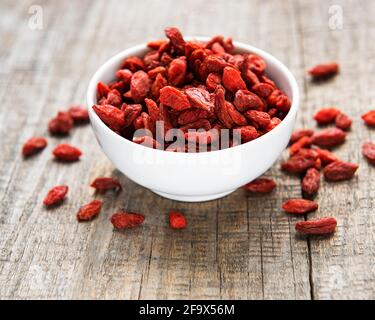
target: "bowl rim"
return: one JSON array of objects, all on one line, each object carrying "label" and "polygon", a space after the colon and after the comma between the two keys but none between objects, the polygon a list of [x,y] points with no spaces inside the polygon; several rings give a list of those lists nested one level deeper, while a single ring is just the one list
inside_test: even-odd
[{"label": "bowl rim", "polygon": [[[94,73],[90,79],[86,94],[86,101],[91,122],[94,122],[102,128],[104,132],[116,139],[121,139],[124,143],[129,145],[129,147],[140,148],[139,151],[159,152],[169,157],[204,157],[220,155],[230,152],[234,149],[239,152],[251,145],[261,144],[263,140],[270,138],[283,130],[295,117],[299,107],[300,95],[298,84],[294,76],[288,68],[279,60],[271,54],[261,49],[245,43],[237,41],[233,41],[234,48],[238,50],[256,54],[272,62],[285,76],[291,88],[291,98],[292,104],[288,113],[281,123],[271,130],[260,137],[248,142],[229,148],[204,152],[170,152],[163,150],[150,148],[133,142],[121,136],[110,129],[99,117],[94,111],[92,107],[95,103],[96,89],[99,78],[106,74],[107,69],[112,68],[114,64],[119,63],[127,57],[136,55],[140,52],[148,49],[147,42],[136,45],[119,52],[104,62]],[[194,40],[201,41],[209,41],[212,37],[205,36],[185,36],[184,39],[188,41]]]}]

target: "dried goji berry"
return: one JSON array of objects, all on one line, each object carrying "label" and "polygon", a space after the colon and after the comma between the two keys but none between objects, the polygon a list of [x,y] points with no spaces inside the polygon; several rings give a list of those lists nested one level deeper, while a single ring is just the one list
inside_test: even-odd
[{"label": "dried goji berry", "polygon": [[326,165],[339,159],[333,154],[333,153],[328,150],[324,149],[317,148],[315,149],[318,154],[319,158],[324,166],[325,165]]},{"label": "dried goji berry", "polygon": [[271,192],[276,188],[276,184],[273,179],[263,178],[259,178],[250,182],[243,186],[244,189],[252,193],[266,194]]},{"label": "dried goji berry", "polygon": [[205,110],[201,109],[191,108],[193,109],[188,109],[181,112],[178,117],[178,124],[183,125],[197,121],[198,119],[202,119],[207,118],[210,116],[210,113]]},{"label": "dried goji berry", "polygon": [[68,187],[67,185],[59,185],[61,186],[56,186],[49,190],[49,191],[43,201],[44,205],[49,206],[55,205],[62,202],[65,198],[69,188]]},{"label": "dried goji berry", "polygon": [[296,153],[302,148],[307,148],[311,146],[311,137],[305,136],[304,136],[300,138],[300,139],[290,146],[289,151],[290,154],[292,155]]},{"label": "dried goji berry", "polygon": [[160,91],[163,87],[167,86],[168,83],[165,77],[160,73],[159,72],[156,77],[153,83],[152,82],[151,91],[152,97],[155,97],[153,98],[158,99],[160,95]]},{"label": "dried goji berry", "polygon": [[91,220],[97,216],[100,213],[102,205],[102,201],[98,200],[94,200],[89,203],[81,207],[78,212],[76,216],[78,221],[87,221]]},{"label": "dried goji berry", "polygon": [[98,102],[102,97],[106,98],[108,93],[110,90],[107,84],[103,83],[104,82],[99,82],[97,85],[97,98]]},{"label": "dried goji berry", "polygon": [[73,127],[73,120],[69,113],[65,112],[58,112],[57,116],[49,121],[48,126],[49,132],[54,135],[64,135],[68,134]]},{"label": "dried goji berry", "polygon": [[312,143],[320,147],[326,148],[330,148],[338,145],[343,143],[344,142],[346,137],[346,133],[340,129],[338,128],[328,128],[326,129],[316,133],[312,136]]},{"label": "dried goji berry", "polygon": [[128,86],[130,85],[130,82],[133,74],[134,73],[127,69],[121,69],[117,71],[116,72],[116,77],[120,79]]},{"label": "dried goji berry", "polygon": [[222,81],[221,75],[217,73],[211,73],[207,76],[206,81],[206,85],[208,90],[212,92],[213,91],[215,90],[218,85],[221,85]]},{"label": "dried goji berry", "polygon": [[217,73],[221,74],[226,66],[227,66],[227,62],[223,58],[216,55],[210,55],[205,57],[203,64],[205,67],[208,73]]},{"label": "dried goji berry", "polygon": [[120,181],[117,179],[109,177],[100,177],[98,178],[97,178],[92,182],[90,186],[96,189],[97,192],[103,193],[107,191],[107,190],[114,189],[117,191],[121,191],[122,189],[122,187]]},{"label": "dried goji berry", "polygon": [[249,91],[245,90],[238,90],[235,95],[234,104],[239,111],[243,112],[247,110],[252,109],[263,111],[265,106],[263,101],[255,94]]},{"label": "dried goji berry", "polygon": [[282,209],[287,212],[289,213],[300,214],[304,214],[318,209],[318,204],[315,202],[310,200],[302,199],[290,199],[282,204]]},{"label": "dried goji berry", "polygon": [[192,106],[198,108],[202,109],[210,113],[213,112],[214,108],[214,104],[211,100],[209,92],[204,89],[200,88],[189,88],[185,90],[186,97],[187,96],[190,101]]},{"label": "dried goji berry", "polygon": [[151,86],[150,79],[148,75],[148,74],[141,70],[139,70],[132,75],[130,86],[131,93],[132,99],[136,102],[141,102],[147,95],[149,91]]},{"label": "dried goji berry", "polygon": [[121,69],[128,69],[132,72],[136,72],[138,70],[143,70],[145,69],[145,65],[143,60],[141,58],[134,56],[133,57],[129,57],[124,60],[120,68]]},{"label": "dried goji berry", "polygon": [[143,223],[145,219],[144,215],[137,213],[130,212],[124,211],[118,211],[112,215],[110,220],[115,229],[120,229],[118,230],[124,229],[133,228]]},{"label": "dried goji berry", "polygon": [[246,56],[244,63],[246,67],[247,68],[259,76],[263,74],[264,73],[266,68],[266,64],[264,60],[260,57],[258,55],[252,54],[250,54]]},{"label": "dried goji berry", "polygon": [[371,126],[375,126],[375,110],[370,110],[361,116],[366,125],[373,127]]},{"label": "dried goji berry", "polygon": [[371,164],[375,165],[375,143],[368,141],[369,142],[365,142],[362,146],[362,154],[368,159]]},{"label": "dried goji berry", "polygon": [[273,117],[270,122],[268,126],[265,129],[266,132],[268,132],[275,128],[275,127],[281,123],[281,119],[277,118],[278,117]]},{"label": "dried goji berry", "polygon": [[94,110],[101,120],[111,128],[116,131],[120,131],[125,125],[125,119],[124,112],[121,110],[113,106],[109,105],[94,105],[93,108]]},{"label": "dried goji berry", "polygon": [[317,192],[319,188],[320,184],[320,175],[319,171],[315,168],[312,168],[308,169],[303,179],[301,184],[302,190],[304,195],[308,197],[313,197]]},{"label": "dried goji berry", "polygon": [[336,127],[340,128],[341,129],[346,131],[349,130],[352,124],[352,120],[345,114],[343,113],[341,113],[336,117],[335,122]]},{"label": "dried goji berry", "polygon": [[39,152],[44,149],[47,145],[47,140],[43,137],[32,137],[25,142],[22,148],[22,153],[24,157],[27,157],[34,154]]},{"label": "dried goji berry", "polygon": [[88,111],[87,109],[80,106],[71,106],[68,110],[68,112],[71,118],[73,119],[74,123],[87,123],[89,120],[89,116]]},{"label": "dried goji berry", "polygon": [[160,149],[160,144],[156,140],[149,136],[143,136],[139,137],[133,137],[133,142],[140,144],[147,147],[156,149]]},{"label": "dried goji berry", "polygon": [[340,112],[337,108],[331,107],[326,107],[328,108],[323,108],[319,110],[315,113],[313,118],[316,120],[319,125],[323,125],[328,124],[334,122],[336,118],[340,113]]},{"label": "dried goji berry", "polygon": [[321,64],[317,65],[309,70],[308,71],[311,76],[315,79],[322,79],[330,77],[338,73],[339,71],[339,65],[336,63],[332,62],[332,63]]},{"label": "dried goji berry", "polygon": [[265,83],[260,83],[256,84],[251,88],[252,92],[263,98],[267,98],[274,90],[275,88],[269,84]]},{"label": "dried goji berry", "polygon": [[254,126],[258,126],[264,128],[268,126],[270,124],[271,118],[269,114],[265,112],[254,110],[249,110],[244,113],[247,118],[251,121]]},{"label": "dried goji berry", "polygon": [[235,125],[240,126],[245,126],[248,124],[246,118],[238,111],[236,109],[233,105],[233,104],[227,101],[226,102],[226,106],[227,112],[230,117],[235,124]]},{"label": "dried goji berry", "polygon": [[164,86],[160,91],[160,102],[167,106],[171,107],[173,109],[178,110],[182,110],[187,109],[191,107],[190,103],[187,97],[184,93],[177,89],[173,87],[169,86]]},{"label": "dried goji berry", "polygon": [[158,39],[160,40],[156,40],[148,42],[147,45],[150,48],[156,50],[158,49],[163,45],[167,43],[167,41],[163,39]]},{"label": "dried goji berry", "polygon": [[259,137],[260,135],[256,129],[252,126],[244,126],[242,127],[238,127],[234,129],[240,131],[241,141],[244,143],[248,142],[255,139]]},{"label": "dried goji berry", "polygon": [[167,27],[169,28],[165,28],[165,33],[168,38],[169,38],[172,48],[179,54],[184,54],[185,50],[185,40],[184,40],[182,35],[178,28],[174,27]]},{"label": "dried goji berry", "polygon": [[324,168],[323,173],[326,180],[333,181],[337,181],[348,180],[352,178],[357,170],[359,166],[357,164],[353,163],[346,162],[340,161],[339,160],[331,163]]},{"label": "dried goji berry", "polygon": [[168,71],[168,78],[169,84],[173,85],[174,86],[182,86],[185,80],[187,66],[186,63],[186,58],[184,57],[179,57],[179,58],[172,60],[172,61],[169,66]]},{"label": "dried goji berry", "polygon": [[295,131],[294,131],[291,137],[290,142],[291,143],[293,143],[297,141],[303,137],[305,136],[310,137],[314,134],[314,131],[310,129],[300,129]]},{"label": "dried goji berry", "polygon": [[311,149],[301,149],[287,161],[283,163],[282,164],[281,166],[282,170],[292,173],[302,173],[306,171],[308,169],[315,166],[316,164],[316,160],[318,159],[318,155],[317,152]]},{"label": "dried goji berry", "polygon": [[174,229],[182,229],[186,228],[187,224],[186,218],[185,217],[181,212],[173,210],[171,210],[169,214],[169,223],[171,228]]},{"label": "dried goji berry", "polygon": [[[142,111],[142,105],[138,104],[129,105],[127,104],[123,104],[121,110],[122,112],[123,110],[123,114],[122,118],[124,119],[124,127],[128,127],[133,124],[133,123],[137,117],[139,117]],[[121,128],[121,126],[118,127]]]},{"label": "dried goji berry", "polygon": [[232,128],[234,125],[234,123],[228,112],[225,98],[225,94],[224,89],[222,86],[218,86],[215,91],[215,111],[216,115],[220,121],[224,124],[226,128]]},{"label": "dried goji berry", "polygon": [[71,162],[72,161],[77,161],[82,154],[82,153],[79,149],[68,144],[59,144],[54,148],[53,153],[56,159],[63,161]]},{"label": "dried goji berry", "polygon": [[291,102],[289,98],[280,90],[276,89],[268,96],[267,101],[267,102],[270,106],[275,107],[281,111],[285,113],[287,113],[289,110],[291,106]]},{"label": "dried goji berry", "polygon": [[333,233],[336,229],[337,223],[336,219],[332,217],[324,217],[326,218],[321,218],[317,220],[301,221],[300,221],[295,224],[295,228],[298,233],[306,235],[324,235]]},{"label": "dried goji berry", "polygon": [[246,85],[242,78],[241,77],[241,73],[236,69],[228,66],[224,68],[222,80],[223,84],[224,87],[230,91],[234,93],[238,91],[239,90],[246,90]]}]

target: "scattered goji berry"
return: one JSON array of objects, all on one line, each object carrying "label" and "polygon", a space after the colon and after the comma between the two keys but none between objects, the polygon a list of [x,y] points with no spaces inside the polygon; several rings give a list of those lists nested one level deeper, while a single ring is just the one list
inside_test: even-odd
[{"label": "scattered goji berry", "polygon": [[325,217],[317,220],[301,221],[300,221],[295,224],[295,228],[298,233],[306,235],[324,235],[333,233],[336,229],[337,223],[336,219],[332,217]]},{"label": "scattered goji berry", "polygon": [[315,166],[316,164],[316,160],[318,159],[318,155],[316,151],[311,149],[301,149],[288,160],[281,165],[282,170],[292,173],[298,174],[304,172],[308,169]]},{"label": "scattered goji berry", "polygon": [[56,186],[49,190],[49,191],[43,201],[44,205],[49,206],[55,205],[62,202],[65,198],[69,188],[68,187],[67,185],[59,185],[61,186]]},{"label": "scattered goji berry", "polygon": [[106,190],[114,189],[117,191],[121,191],[122,189],[122,187],[120,181],[117,179],[109,177],[98,177],[92,182],[90,186],[96,189],[97,192],[101,192],[102,193],[108,191]]},{"label": "scattered goji berry", "polygon": [[298,129],[293,132],[291,137],[290,139],[290,143],[293,143],[297,141],[303,137],[305,136],[310,137],[314,134],[314,131],[310,129]]},{"label": "scattered goji berry", "polygon": [[368,141],[369,142],[365,142],[362,146],[362,153],[368,160],[371,164],[375,165],[375,143]]},{"label": "scattered goji berry", "polygon": [[76,216],[78,221],[88,221],[93,219],[100,213],[102,205],[102,201],[98,200],[94,200],[89,203],[81,207],[78,212]]},{"label": "scattered goji berry", "polygon": [[348,180],[352,178],[357,170],[359,166],[357,164],[353,163],[346,162],[340,161],[339,160],[331,163],[324,168],[323,173],[326,180],[331,181],[337,181]]},{"label": "scattered goji berry", "polygon": [[56,159],[61,160],[59,161],[64,161],[68,162],[77,161],[82,154],[82,153],[79,149],[68,144],[59,144],[54,148],[53,153]]},{"label": "scattered goji berry", "polygon": [[308,72],[313,78],[318,80],[327,78],[337,74],[339,71],[339,65],[336,63],[332,62],[332,63],[321,64],[317,65],[309,70],[308,71]]},{"label": "scattered goji berry", "polygon": [[324,166],[331,163],[332,162],[337,161],[338,159],[333,153],[328,150],[324,149],[316,148],[314,149],[318,154],[319,158],[321,161],[323,166]]},{"label": "scattered goji berry", "polygon": [[73,127],[73,120],[69,113],[67,112],[58,112],[57,116],[49,121],[48,126],[49,132],[54,135],[67,135]]},{"label": "scattered goji berry", "polygon": [[43,137],[32,137],[25,142],[22,148],[22,153],[24,157],[28,157],[29,156],[37,153],[44,149],[47,145],[47,140]]},{"label": "scattered goji berry", "polygon": [[341,113],[336,117],[335,122],[336,127],[337,127],[345,131],[349,130],[352,124],[352,120],[345,114],[343,113]]},{"label": "scattered goji berry", "polygon": [[118,230],[124,229],[133,228],[140,225],[144,222],[145,218],[145,216],[141,214],[132,212],[122,211],[122,210],[117,212],[112,215],[110,220],[115,229],[120,229]]},{"label": "scattered goji berry", "polygon": [[312,137],[312,143],[317,146],[325,148],[329,148],[342,144],[345,140],[346,136],[345,132],[338,128],[329,128],[325,129],[320,131],[321,132],[316,132]]},{"label": "scattered goji berry", "polygon": [[285,212],[297,214],[304,214],[318,209],[318,204],[315,202],[310,200],[302,199],[290,199],[282,204],[282,208]]},{"label": "scattered goji berry", "polygon": [[80,106],[71,106],[68,110],[68,112],[71,118],[73,119],[74,123],[87,123],[89,120],[89,116],[88,111],[87,109]]},{"label": "scattered goji berry", "polygon": [[271,192],[276,188],[276,184],[273,179],[263,178],[259,178],[250,182],[243,186],[244,189],[252,193],[266,194]]},{"label": "scattered goji berry", "polygon": [[316,120],[319,125],[323,125],[328,124],[334,122],[336,118],[340,113],[340,112],[337,108],[331,107],[327,107],[329,108],[323,108],[319,110],[315,113],[313,118]]},{"label": "scattered goji berry", "polygon": [[315,168],[311,168],[309,169],[308,169],[303,179],[301,184],[302,190],[304,195],[308,197],[313,197],[317,192],[320,186],[320,175],[319,171]]},{"label": "scattered goji berry", "polygon": [[312,137],[304,136],[300,138],[300,139],[290,146],[289,151],[290,155],[292,155],[296,153],[302,148],[307,148],[311,146],[311,138]]},{"label": "scattered goji berry", "polygon": [[361,116],[361,117],[365,123],[367,125],[371,127],[375,126],[375,110],[370,110]]},{"label": "scattered goji berry", "polygon": [[169,214],[169,223],[171,228],[174,229],[182,229],[186,228],[187,224],[186,218],[185,217],[181,212],[173,210],[171,210]]}]

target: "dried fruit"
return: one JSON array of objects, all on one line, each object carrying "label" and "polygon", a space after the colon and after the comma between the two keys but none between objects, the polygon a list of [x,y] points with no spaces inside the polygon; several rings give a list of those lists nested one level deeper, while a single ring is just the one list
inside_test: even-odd
[{"label": "dried fruit", "polygon": [[67,185],[59,185],[61,186],[56,186],[49,190],[48,194],[46,196],[43,201],[44,205],[49,206],[55,205],[62,202],[65,198],[69,188],[68,187]]},{"label": "dried fruit", "polygon": [[133,228],[143,223],[145,219],[144,215],[137,213],[122,211],[122,210],[117,212],[112,215],[110,220],[115,229],[124,229]]},{"label": "dried fruit", "polygon": [[304,199],[290,199],[282,204],[282,209],[287,212],[289,213],[298,214],[304,214],[318,209],[318,204],[313,201]]},{"label": "dried fruit", "polygon": [[340,112],[337,108],[331,107],[327,107],[329,108],[323,108],[318,111],[315,113],[313,118],[316,120],[319,125],[323,125],[328,124],[334,122],[336,118],[340,113]]},{"label": "dried fruit", "polygon": [[332,217],[326,217],[317,220],[303,221],[298,222],[295,224],[295,228],[298,233],[308,235],[324,235],[333,233],[336,229],[337,223],[336,219]]},{"label": "dried fruit", "polygon": [[332,62],[332,63],[321,64],[317,65],[309,70],[308,71],[308,72],[313,78],[318,80],[328,78],[332,76],[337,74],[339,71],[339,65],[336,63]]},{"label": "dried fruit", "polygon": [[29,156],[37,153],[44,149],[47,145],[47,141],[45,138],[41,137],[32,137],[25,142],[22,148],[22,153],[24,157],[28,157]]},{"label": "dried fruit", "polygon": [[265,128],[266,127],[270,124],[271,118],[269,114],[265,112],[254,110],[250,110],[246,112],[245,111],[245,116],[249,119],[254,126],[259,127]]},{"label": "dried fruit", "polygon": [[197,108],[202,109],[210,113],[214,112],[214,104],[211,99],[209,92],[204,89],[200,88],[188,88],[184,91],[186,95],[190,101],[192,106]]},{"label": "dried fruit", "polygon": [[311,149],[300,149],[297,153],[292,156],[288,161],[284,162],[281,166],[282,170],[292,173],[298,174],[304,172],[308,169],[315,166],[318,158],[318,155],[316,151]]},{"label": "dried fruit", "polygon": [[375,110],[370,110],[361,116],[361,117],[365,123],[367,125],[372,127],[375,126]]},{"label": "dried fruit", "polygon": [[291,106],[291,102],[289,98],[280,90],[276,89],[269,95],[267,99],[267,103],[271,106],[276,108],[281,111],[281,112],[286,113],[288,112]]},{"label": "dried fruit", "polygon": [[324,149],[317,148],[315,149],[318,154],[318,156],[321,161],[321,162],[323,165],[324,166],[328,164],[337,160],[339,159],[333,154],[333,153],[328,150]]},{"label": "dried fruit", "polygon": [[352,124],[352,120],[345,114],[343,113],[341,113],[336,117],[335,122],[336,127],[341,129],[345,131],[349,130]]},{"label": "dried fruit", "polygon": [[308,169],[303,179],[301,184],[302,190],[304,195],[308,197],[313,197],[317,192],[319,188],[320,184],[320,175],[319,171],[315,168],[312,168]]},{"label": "dried fruit", "polygon": [[182,229],[186,228],[187,224],[186,218],[185,217],[181,212],[173,210],[171,210],[169,214],[169,223],[171,228],[174,229]]},{"label": "dried fruit", "polygon": [[171,107],[172,109],[180,111],[186,109],[190,108],[191,106],[187,97],[184,93],[177,89],[173,87],[169,86],[164,86],[160,91],[160,102],[165,105]]},{"label": "dried fruit", "polygon": [[276,188],[276,184],[273,179],[263,178],[258,178],[243,186],[244,189],[252,193],[266,194],[271,192]]},{"label": "dried fruit", "polygon": [[89,120],[89,116],[88,111],[87,109],[77,105],[73,106],[71,106],[68,110],[68,112],[70,116],[73,120],[75,124],[78,123],[87,123]]},{"label": "dried fruit", "polygon": [[300,129],[295,131],[294,131],[291,137],[290,142],[291,143],[293,143],[297,141],[303,137],[305,136],[310,137],[314,134],[314,131],[310,129]]},{"label": "dried fruit", "polygon": [[130,86],[131,95],[132,99],[136,102],[141,102],[147,95],[151,87],[150,79],[148,75],[148,74],[141,70],[139,70],[132,75]]},{"label": "dried fruit", "polygon": [[125,116],[123,111],[113,106],[109,105],[94,105],[93,108],[96,113],[102,121],[106,124],[112,129],[116,131],[120,131],[124,126],[125,128]]},{"label": "dried fruit", "polygon": [[344,142],[346,137],[346,133],[340,129],[336,128],[328,128],[316,133],[312,136],[312,143],[320,147],[326,148],[330,148],[338,145],[343,143]]},{"label": "dried fruit", "polygon": [[102,205],[102,201],[98,200],[94,200],[89,203],[85,205],[80,208],[77,214],[77,220],[80,221],[87,221],[91,220],[97,216],[100,213]]},{"label": "dried fruit", "polygon": [[302,148],[307,148],[311,146],[311,137],[305,136],[304,136],[300,138],[300,139],[290,146],[289,151],[291,155],[295,154],[296,153]]},{"label": "dried fruit", "polygon": [[168,70],[168,80],[170,85],[175,86],[180,86],[184,83],[185,79],[187,66],[186,59],[185,57],[179,57],[181,58],[174,59],[170,64]]},{"label": "dried fruit", "polygon": [[347,162],[339,161],[339,160],[331,163],[324,168],[323,173],[326,180],[331,181],[339,181],[348,180],[352,178],[357,170],[359,166],[356,164]]},{"label": "dried fruit", "polygon": [[241,76],[240,72],[236,69],[232,67],[225,67],[223,73],[222,81],[225,88],[234,93],[238,91],[239,90],[246,90],[246,85]]},{"label": "dried fruit", "polygon": [[57,116],[49,121],[48,126],[49,132],[54,135],[64,135],[68,134],[73,127],[73,120],[68,112],[58,112]]},{"label": "dried fruit", "polygon": [[117,191],[121,191],[122,189],[122,187],[120,181],[117,179],[109,177],[98,177],[92,182],[90,186],[96,189],[97,192],[105,193],[107,190],[114,189]]},{"label": "dried fruit", "polygon": [[53,153],[56,159],[61,160],[59,161],[64,161],[68,162],[77,161],[82,154],[82,153],[79,149],[68,144],[60,144],[54,148]]},{"label": "dried fruit", "polygon": [[362,146],[362,153],[368,160],[371,164],[375,165],[375,143],[368,141],[369,142],[365,142]]}]

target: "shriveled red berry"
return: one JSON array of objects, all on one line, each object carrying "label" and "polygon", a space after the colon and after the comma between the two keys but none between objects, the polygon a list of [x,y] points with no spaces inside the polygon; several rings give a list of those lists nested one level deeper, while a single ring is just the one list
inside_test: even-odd
[{"label": "shriveled red berry", "polygon": [[349,130],[352,124],[352,120],[345,114],[343,113],[341,113],[336,117],[335,122],[336,127],[341,129],[345,131]]},{"label": "shriveled red berry", "polygon": [[202,109],[210,113],[214,112],[214,104],[212,100],[208,91],[202,88],[186,88],[185,93],[188,98],[189,99],[192,106],[197,108]]},{"label": "shriveled red berry", "polygon": [[147,95],[150,90],[151,86],[150,78],[149,78],[148,74],[143,71],[144,70],[139,70],[132,75],[130,86],[131,94],[132,99],[137,103],[142,101]]},{"label": "shriveled red berry", "polygon": [[325,79],[337,74],[339,71],[339,65],[334,62],[330,62],[332,63],[321,64],[317,65],[309,70],[308,71],[309,74],[315,79]]},{"label": "shriveled red berry", "polygon": [[345,140],[346,136],[345,132],[338,128],[328,128],[316,133],[312,136],[312,143],[317,146],[325,148],[329,148],[342,144]]},{"label": "shriveled red berry", "polygon": [[185,217],[181,212],[173,210],[171,210],[169,214],[169,223],[171,228],[174,229],[182,229],[186,228],[187,224],[186,218]]},{"label": "shriveled red berry", "polygon": [[120,181],[117,179],[109,177],[98,177],[92,182],[90,186],[96,189],[97,192],[105,193],[107,190],[114,189],[117,191],[121,191],[122,189],[122,187]]},{"label": "shriveled red berry", "polygon": [[282,209],[287,212],[289,213],[298,214],[304,214],[318,209],[318,204],[313,201],[304,199],[290,199],[282,204]]},{"label": "shriveled red berry", "polygon": [[82,154],[82,153],[79,149],[68,144],[59,144],[54,148],[53,153],[56,159],[61,160],[59,161],[64,161],[68,162],[77,161]]},{"label": "shriveled red berry", "polygon": [[24,157],[28,157],[29,156],[37,153],[44,149],[47,145],[47,140],[43,137],[32,137],[25,142],[22,148],[22,153]]},{"label": "shriveled red berry", "polygon": [[222,80],[224,87],[230,91],[234,93],[238,91],[239,90],[246,90],[246,85],[241,76],[241,73],[236,69],[228,66],[224,68]]},{"label": "shriveled red berry", "polygon": [[298,174],[304,172],[308,169],[312,167],[315,167],[317,159],[318,159],[318,155],[316,151],[311,149],[301,149],[288,160],[281,165],[282,170],[292,173]]},{"label": "shriveled red berry", "polygon": [[368,141],[362,145],[362,153],[368,160],[371,164],[375,165],[375,143]]},{"label": "shriveled red berry", "polygon": [[297,141],[303,137],[305,136],[310,137],[314,134],[314,131],[310,129],[298,129],[293,132],[291,137],[290,139],[290,143],[293,143]]},{"label": "shriveled red berry", "polygon": [[253,125],[258,127],[258,126],[263,128],[267,127],[270,123],[271,119],[270,115],[268,113],[261,111],[253,110],[249,110],[244,113],[246,117],[250,120]]},{"label": "shriveled red berry", "polygon": [[160,91],[160,102],[167,106],[171,107],[172,109],[180,111],[191,107],[191,105],[186,95],[181,91],[176,88],[169,86],[164,86]]},{"label": "shriveled red berry", "polygon": [[67,185],[59,185],[61,186],[56,186],[49,190],[49,191],[43,201],[44,205],[49,206],[55,205],[62,202],[65,198],[69,188],[68,187]]},{"label": "shriveled red berry", "polygon": [[94,200],[89,203],[81,207],[78,212],[76,216],[78,221],[88,221],[93,219],[100,213],[102,205],[102,201],[98,200]]},{"label": "shriveled red berry", "polygon": [[69,115],[70,115],[74,122],[75,123],[87,123],[89,120],[89,116],[88,111],[87,109],[83,107],[78,105],[73,105],[75,106],[71,106],[68,110]]},{"label": "shriveled red berry", "polygon": [[291,155],[292,155],[296,153],[302,148],[307,148],[311,146],[311,141],[312,141],[311,137],[305,136],[304,136],[290,146],[289,151]]},{"label": "shriveled red berry", "polygon": [[119,230],[133,228],[140,225],[144,222],[145,218],[145,216],[141,214],[137,213],[129,212],[122,210],[117,212],[112,215],[110,220],[114,228]]},{"label": "shriveled red berry", "polygon": [[266,178],[259,178],[250,182],[243,186],[243,190],[244,189],[249,192],[254,193],[263,194],[267,194],[271,192],[276,188],[276,184],[274,180]]},{"label": "shriveled red berry", "polygon": [[306,235],[325,235],[333,233],[336,229],[337,223],[336,219],[332,217],[325,217],[317,220],[301,221],[300,221],[295,224],[295,228],[298,233]]},{"label": "shriveled red berry", "polygon": [[324,166],[328,164],[337,160],[339,159],[333,154],[333,153],[328,150],[324,149],[316,148],[314,149],[318,154],[319,158],[321,161],[323,166]]},{"label": "shriveled red berry", "polygon": [[336,109],[338,108],[330,107],[326,107],[328,108],[323,108],[317,111],[314,115],[314,120],[316,120],[319,125],[323,125],[331,123],[333,123],[338,115],[340,114],[340,110]]},{"label": "shriveled red berry", "polygon": [[73,127],[73,120],[68,112],[58,112],[57,116],[49,121],[48,126],[49,132],[54,135],[67,135]]},{"label": "shriveled red berry", "polygon": [[308,197],[313,197],[317,192],[320,186],[320,172],[315,168],[312,168],[308,169],[303,179],[301,184],[302,190],[304,195]]},{"label": "shriveled red berry", "polygon": [[110,105],[95,105],[92,107],[101,120],[106,124],[112,129],[116,131],[120,131],[124,126],[125,128],[125,116],[123,111],[122,110]]},{"label": "shriveled red berry", "polygon": [[371,127],[375,126],[375,110],[370,110],[362,115],[361,117],[365,123],[367,125]]},{"label": "shriveled red berry", "polygon": [[359,166],[357,164],[353,163],[346,162],[340,161],[339,160],[331,163],[324,168],[323,173],[326,180],[331,181],[340,181],[352,179]]}]

